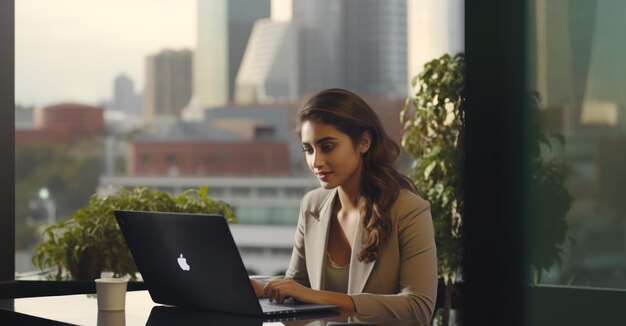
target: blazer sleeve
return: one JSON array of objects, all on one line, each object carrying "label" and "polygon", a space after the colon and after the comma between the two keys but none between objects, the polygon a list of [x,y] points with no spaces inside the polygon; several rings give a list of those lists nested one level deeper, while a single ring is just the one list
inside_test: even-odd
[{"label": "blazer sleeve", "polygon": [[304,204],[307,200],[308,195],[302,200],[298,220],[297,227],[294,239],[294,245],[290,262],[285,278],[292,279],[305,286],[310,287],[310,283],[307,270],[306,263],[305,244],[304,237],[306,225],[306,222],[304,214]]},{"label": "blazer sleeve", "polygon": [[357,313],[363,313],[368,315],[387,316],[394,318],[414,320],[420,324],[429,324],[432,317],[437,295],[437,260],[433,226],[429,203],[420,199],[425,205],[414,205],[400,213],[398,224],[398,237],[400,249],[400,261],[398,294],[376,294],[364,293],[351,295],[355,305]]}]

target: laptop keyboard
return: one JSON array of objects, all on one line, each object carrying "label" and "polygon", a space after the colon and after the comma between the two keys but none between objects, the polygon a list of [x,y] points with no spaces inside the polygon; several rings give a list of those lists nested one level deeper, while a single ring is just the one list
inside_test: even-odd
[{"label": "laptop keyboard", "polygon": [[279,314],[294,313],[301,310],[297,308],[303,304],[299,303],[294,300],[290,302],[281,304],[275,303],[270,303],[269,301],[261,300],[260,303],[262,310],[265,314]]}]

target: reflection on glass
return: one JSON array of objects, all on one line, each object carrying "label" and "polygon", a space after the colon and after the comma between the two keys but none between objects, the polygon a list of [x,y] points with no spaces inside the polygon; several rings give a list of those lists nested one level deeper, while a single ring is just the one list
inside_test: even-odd
[{"label": "reflection on glass", "polygon": [[[626,11],[626,3],[618,0],[594,1],[557,1],[533,0],[529,5],[530,86],[540,94],[541,100],[539,115],[542,131],[548,134],[558,133],[564,138],[550,142],[551,150],[544,150],[540,155],[556,157],[565,164],[564,175],[566,188],[573,198],[566,219],[567,240],[562,245],[561,264],[553,264],[543,272],[541,282],[551,284],[626,288],[625,268],[626,264],[626,208],[624,197],[626,190],[626,167],[623,163],[626,157],[626,66],[623,59],[626,55],[626,26],[620,14]],[[535,218],[529,243],[546,241],[540,232],[542,221]],[[530,202],[531,214],[546,205],[558,205],[556,202]]]}]

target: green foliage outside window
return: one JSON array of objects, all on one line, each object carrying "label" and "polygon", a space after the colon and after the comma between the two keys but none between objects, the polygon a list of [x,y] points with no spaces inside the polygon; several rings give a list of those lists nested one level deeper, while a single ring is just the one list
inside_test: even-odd
[{"label": "green foliage outside window", "polygon": [[102,145],[98,142],[87,142],[75,146],[44,144],[32,144],[17,146],[15,155],[16,173],[15,193],[16,197],[16,248],[21,249],[30,247],[36,243],[33,223],[42,219],[36,216],[37,212],[32,210],[30,203],[40,203],[37,193],[42,187],[47,189],[55,206],[57,216],[69,216],[72,212],[85,204],[98,184],[98,179],[103,170]]}]

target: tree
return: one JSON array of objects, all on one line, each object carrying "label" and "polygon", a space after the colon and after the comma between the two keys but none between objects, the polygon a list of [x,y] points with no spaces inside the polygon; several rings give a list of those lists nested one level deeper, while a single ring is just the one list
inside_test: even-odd
[{"label": "tree", "polygon": [[[404,128],[402,146],[414,160],[409,172],[420,194],[430,201],[438,255],[438,271],[445,284],[445,294],[443,316],[443,324],[448,326],[449,314],[455,284],[461,273],[463,250],[464,193],[465,121],[466,103],[464,97],[464,54],[452,56],[446,54],[425,64],[423,72],[412,80],[412,85],[416,90],[415,97],[407,101],[400,118]],[[549,155],[552,149],[551,141],[556,140],[564,146],[564,138],[557,134],[549,135],[540,131],[538,116],[540,98],[537,92],[529,95],[529,126],[527,134],[528,146],[525,150],[528,158],[529,230],[533,240],[529,242],[530,262],[534,272],[534,281],[539,282],[542,270],[548,271],[552,265],[561,263],[562,245],[565,240],[568,226],[565,220],[572,198],[564,186],[566,171],[565,164]]]},{"label": "tree", "polygon": [[401,145],[415,159],[408,174],[413,180],[419,193],[430,202],[438,254],[438,274],[444,279],[445,291],[443,322],[448,325],[449,314],[454,287],[460,270],[463,256],[462,237],[463,233],[462,214],[464,205],[463,184],[463,176],[465,116],[465,102],[463,97],[464,77],[464,56],[460,54],[453,57],[446,55],[425,64],[423,72],[412,80],[412,87],[418,89],[414,99],[409,99],[401,113],[401,119],[404,129]]},{"label": "tree", "polygon": [[59,217],[68,217],[71,212],[84,205],[97,187],[98,179],[102,171],[102,150],[100,144],[96,143],[84,143],[74,148],[62,145],[42,144],[31,144],[18,147],[16,152],[16,239],[22,247],[34,244],[33,227],[26,222],[33,212],[29,204],[38,197],[37,192],[44,187],[48,189],[57,209],[55,214]]},{"label": "tree", "polygon": [[566,220],[573,198],[564,185],[567,173],[567,167],[562,161],[552,155],[553,144],[559,143],[561,147],[565,147],[565,140],[562,135],[555,133],[549,134],[542,131],[538,115],[540,107],[541,99],[539,92],[530,92],[528,100],[529,117],[527,133],[528,176],[528,243],[529,261],[532,268],[533,283],[540,283],[543,270],[547,273],[554,264],[561,266],[562,246],[567,236],[568,225]]}]

